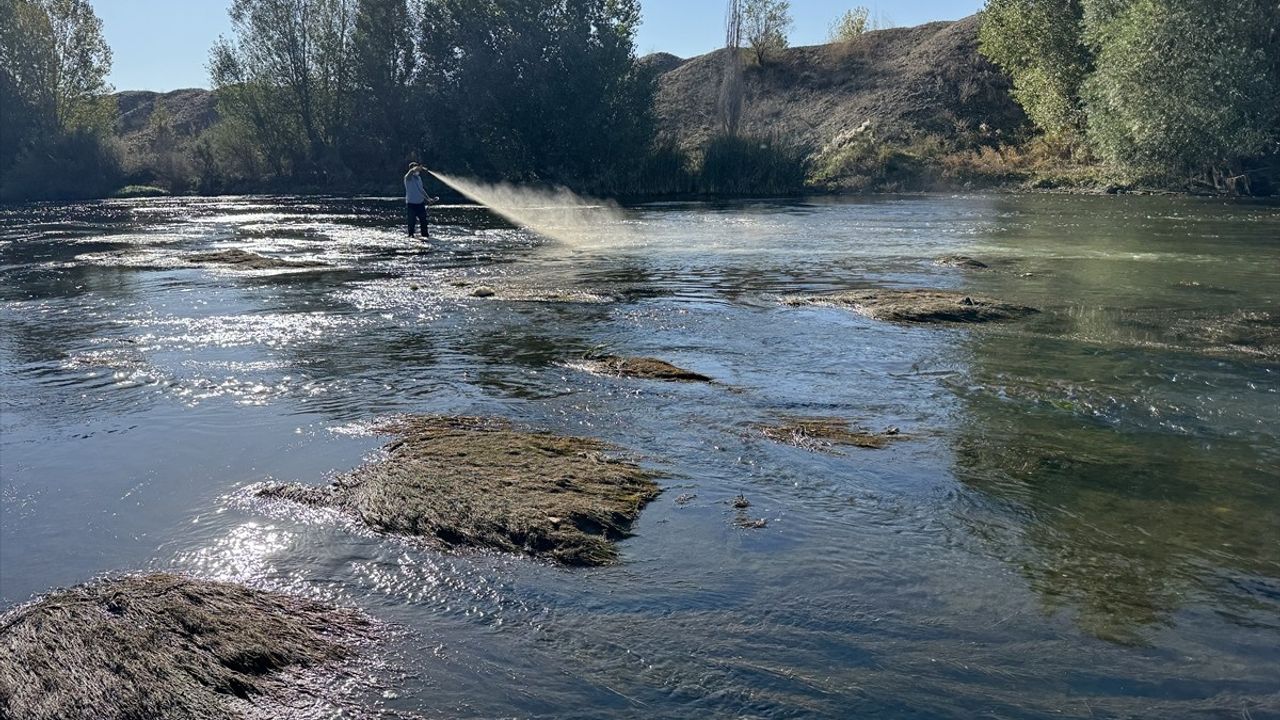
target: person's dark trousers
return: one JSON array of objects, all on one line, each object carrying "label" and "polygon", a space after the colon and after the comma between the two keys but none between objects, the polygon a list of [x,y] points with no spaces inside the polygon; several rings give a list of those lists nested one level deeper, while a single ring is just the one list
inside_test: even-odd
[{"label": "person's dark trousers", "polygon": [[429,237],[427,221],[427,212],[425,203],[406,203],[408,227],[408,236],[413,237],[415,233],[415,228],[420,222],[423,236]]}]

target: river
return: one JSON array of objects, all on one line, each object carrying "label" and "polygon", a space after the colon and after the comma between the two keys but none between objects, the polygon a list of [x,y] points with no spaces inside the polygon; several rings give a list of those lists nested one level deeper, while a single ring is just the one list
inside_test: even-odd
[{"label": "river", "polygon": [[[936,196],[636,205],[585,242],[551,243],[470,206],[436,208],[430,245],[403,237],[401,203],[378,199],[247,197],[0,206],[0,608],[113,571],[161,569],[247,583],[357,606],[396,628],[360,690],[374,706],[438,717],[1280,718],[1280,207],[1181,197]],[[362,531],[330,516],[254,504],[241,489],[262,480],[321,483],[374,457],[385,440],[366,431],[372,421],[397,413],[496,415],[542,429],[609,439],[662,475],[664,493],[644,510],[614,567],[572,570],[505,554],[438,551]],[[785,306],[780,296],[870,286],[952,288],[1041,308],[1030,320],[971,327],[898,326],[833,308]],[[754,425],[789,417],[842,417],[870,430],[898,427],[903,438],[886,448],[815,452],[763,438]],[[595,376],[571,365],[595,348],[660,358],[716,378],[717,384],[673,384]],[[186,261],[193,254],[233,247],[319,266],[242,271]],[[468,296],[474,284],[572,293],[563,301],[513,301]],[[730,501],[741,493],[767,528],[740,529]],[[987,271],[938,266],[932,259],[957,252],[986,261]]]}]

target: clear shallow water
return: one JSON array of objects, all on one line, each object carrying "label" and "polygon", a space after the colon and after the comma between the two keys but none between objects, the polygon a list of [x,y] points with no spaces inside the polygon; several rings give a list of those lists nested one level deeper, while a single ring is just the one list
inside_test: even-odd
[{"label": "clear shallow water", "polygon": [[[601,228],[599,240],[554,247],[472,208],[440,209],[430,249],[401,236],[396,202],[283,198],[193,199],[0,208],[0,472],[0,606],[112,570],[174,569],[352,603],[397,626],[369,702],[432,717],[1280,717],[1280,361],[1241,339],[1274,330],[1280,302],[1280,211],[1274,207],[1158,198],[933,196],[791,203],[669,204],[631,208],[622,228]],[[384,440],[361,432],[370,419],[398,412],[489,414],[614,441],[665,474],[666,492],[645,510],[616,567],[582,571],[481,552],[446,555],[354,529],[335,518],[243,502],[236,490],[265,479],[320,483],[372,456]],[[1013,325],[958,329],[896,327],[834,309],[782,307],[778,295],[884,284],[962,289],[1043,308],[1042,316]],[[789,415],[842,416],[873,430],[896,425],[910,438],[884,449],[825,455],[771,443],[749,426]],[[596,377],[562,365],[600,345],[625,354],[655,355],[719,379],[722,386],[670,385]],[[319,270],[243,272],[185,265],[182,255],[234,247],[327,264]],[[617,302],[553,303],[470,299],[456,282],[591,292]],[[742,492],[769,527],[740,531],[727,501]],[[985,273],[937,267],[931,258],[961,251],[993,264]]]}]

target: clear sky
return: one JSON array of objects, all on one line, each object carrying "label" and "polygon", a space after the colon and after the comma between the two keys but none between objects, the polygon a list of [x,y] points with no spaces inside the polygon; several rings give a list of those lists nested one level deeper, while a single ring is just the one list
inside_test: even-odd
[{"label": "clear sky", "polygon": [[[109,80],[119,91],[141,89],[163,91],[189,87],[209,87],[206,66],[209,50],[218,36],[231,32],[226,10],[230,0],[91,0],[114,54],[113,70]],[[711,51],[723,43],[723,20],[725,0],[642,0],[644,19],[637,41],[640,54],[663,51],[686,57]],[[933,20],[956,19],[976,12],[983,4],[982,0],[792,0],[792,13],[795,23],[790,39],[793,45],[824,43],[830,22],[848,8],[861,4],[870,7],[874,14],[896,25],[913,25]]]}]

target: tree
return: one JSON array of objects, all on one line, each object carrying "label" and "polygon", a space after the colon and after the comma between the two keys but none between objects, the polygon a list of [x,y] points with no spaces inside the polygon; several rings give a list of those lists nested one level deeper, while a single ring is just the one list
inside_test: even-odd
[{"label": "tree", "polygon": [[1096,151],[1115,168],[1137,179],[1179,184],[1190,178],[1209,183],[1219,191],[1248,192],[1250,184],[1245,162],[1275,151],[1280,129],[1280,75],[1277,70],[1280,41],[1280,6],[1261,0],[1095,0],[1087,15],[1086,40],[1096,53],[1096,70],[1085,83],[1089,138]]},{"label": "tree", "polygon": [[415,101],[414,83],[417,58],[408,6],[405,0],[359,0],[356,11],[353,41],[352,124],[358,131],[351,133],[348,149],[355,165],[368,165],[372,169],[394,164],[401,164],[412,151],[421,133],[412,111]]},{"label": "tree", "polygon": [[859,6],[847,11],[831,24],[829,31],[829,43],[844,43],[854,41],[869,29],[870,10],[864,6]]},{"label": "tree", "polygon": [[652,136],[652,79],[637,68],[633,39],[640,20],[638,0],[426,0],[420,37],[419,65],[423,97],[437,135],[432,162],[441,161],[485,175],[587,184],[600,183],[612,170],[603,158],[624,169],[645,153]]},{"label": "tree", "polygon": [[1084,80],[1092,68],[1092,54],[1083,41],[1083,0],[987,0],[980,32],[980,51],[1010,74],[1014,85],[1013,95],[1028,116],[1050,139],[1070,144],[1082,138],[1086,122],[1081,92]]},{"label": "tree", "polygon": [[213,87],[218,94],[220,112],[251,131],[277,175],[334,169],[348,119],[351,97],[351,48],[354,25],[353,0],[234,0],[230,9],[234,39],[221,38],[212,50],[209,68]]},{"label": "tree", "polygon": [[788,0],[745,0],[742,10],[742,20],[745,37],[754,51],[758,63],[763,64],[769,55],[782,51],[788,47],[787,36],[791,28],[790,4]]},{"label": "tree", "polygon": [[53,44],[53,61],[49,66],[52,75],[48,80],[55,98],[55,111],[59,124],[66,130],[86,129],[100,134],[109,131],[114,122],[115,107],[106,99],[112,88],[105,82],[112,63],[112,53],[102,34],[102,23],[86,0],[37,0],[48,16]]},{"label": "tree", "polygon": [[104,137],[114,123],[114,105],[107,94],[110,90],[105,79],[110,69],[111,53],[101,33],[101,23],[86,0],[0,0],[0,131],[0,190],[6,199],[38,197],[80,197],[106,192],[119,175],[118,158]]},{"label": "tree", "polygon": [[725,63],[718,101],[722,134],[733,138],[738,134],[744,100],[743,65],[741,50],[743,38],[743,27],[742,0],[729,0],[726,12],[726,32]]}]

